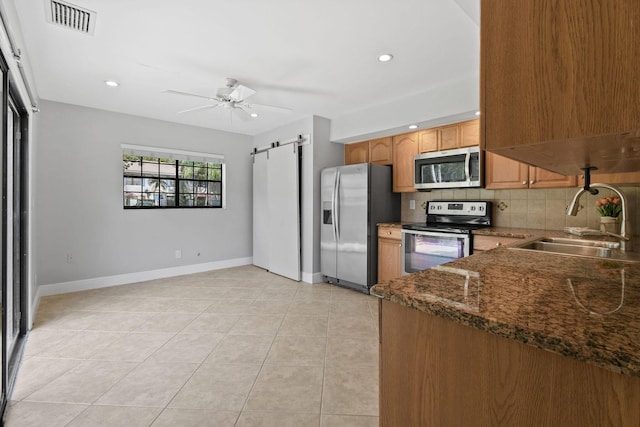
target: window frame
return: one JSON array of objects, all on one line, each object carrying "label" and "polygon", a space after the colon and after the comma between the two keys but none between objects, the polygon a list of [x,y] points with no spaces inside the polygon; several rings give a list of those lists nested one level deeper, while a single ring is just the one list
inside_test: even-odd
[{"label": "window frame", "polygon": [[[226,209],[226,167],[223,156],[166,149],[137,146],[128,146],[123,144],[122,160],[122,208],[127,210],[156,209]],[[154,204],[148,205],[128,204],[127,193],[139,193],[137,199],[139,204],[143,193],[154,195],[152,199]],[[162,184],[157,184],[153,192],[143,191],[146,186],[145,180],[153,180],[164,181],[166,185],[173,184],[174,192],[162,192]],[[127,160],[138,163],[140,170],[133,173],[127,171],[126,164]],[[172,195],[174,201],[173,205],[161,204],[161,194]],[[140,191],[132,191],[127,188],[127,180],[139,180],[139,184],[128,184],[140,186]],[[157,164],[157,170],[150,173],[144,166]],[[167,171],[162,172],[162,165],[167,165],[171,174],[167,175]],[[204,177],[195,175],[197,170],[205,173]],[[198,199],[203,199],[205,204],[199,204]],[[219,198],[218,203],[208,203]],[[183,191],[189,187],[193,191]],[[191,174],[187,171],[192,168]],[[185,194],[190,197],[185,199]]]}]

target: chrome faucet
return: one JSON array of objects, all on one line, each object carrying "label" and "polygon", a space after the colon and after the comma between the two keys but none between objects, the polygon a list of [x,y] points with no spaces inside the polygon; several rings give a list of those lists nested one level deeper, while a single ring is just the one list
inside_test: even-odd
[{"label": "chrome faucet", "polygon": [[617,194],[621,201],[622,215],[622,220],[620,234],[615,236],[620,238],[620,249],[624,251],[631,251],[632,249],[630,228],[627,209],[627,202],[626,198],[621,190],[611,185],[602,183],[594,183],[596,184],[587,185],[583,188],[579,189],[566,209],[566,215],[576,216],[579,208],[579,198],[586,192],[596,195],[599,191],[593,187],[605,188],[614,192]]}]

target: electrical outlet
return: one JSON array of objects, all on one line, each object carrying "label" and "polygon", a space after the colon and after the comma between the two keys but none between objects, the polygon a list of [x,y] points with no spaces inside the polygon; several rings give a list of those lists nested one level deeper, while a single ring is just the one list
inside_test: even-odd
[{"label": "electrical outlet", "polygon": [[73,255],[69,253],[66,256],[66,261],[69,265],[70,264],[73,262]]},{"label": "electrical outlet", "polygon": [[179,249],[175,251],[175,258],[177,259],[181,259],[182,255],[181,250],[180,251]]},{"label": "electrical outlet", "polygon": [[414,200],[409,200],[409,209],[414,210],[415,210],[416,205],[416,201]]}]

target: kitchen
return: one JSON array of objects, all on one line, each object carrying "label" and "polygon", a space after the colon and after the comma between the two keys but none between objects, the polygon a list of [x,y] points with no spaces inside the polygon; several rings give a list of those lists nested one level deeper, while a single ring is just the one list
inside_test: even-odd
[{"label": "kitchen", "polygon": [[[492,198],[497,205],[496,216],[525,199],[527,209],[501,218],[510,228],[482,228],[474,231],[476,255],[376,285],[371,292],[380,297],[381,339],[380,387],[381,391],[380,425],[637,425],[640,394],[638,363],[640,332],[637,321],[637,250],[631,229],[639,220],[624,193],[626,189],[637,202],[637,187],[631,186],[622,190],[600,181],[637,182],[637,121],[629,117],[637,113],[633,94],[601,92],[618,114],[601,114],[599,102],[590,96],[609,87],[600,80],[615,81],[633,92],[634,84],[624,76],[607,74],[607,62],[613,69],[638,66],[636,58],[617,62],[610,55],[598,56],[596,45],[612,43],[603,51],[632,54],[637,48],[612,34],[634,34],[633,21],[640,11],[629,3],[605,11],[606,18],[568,3],[538,9],[532,4],[507,5],[483,1],[481,112],[481,144],[487,151],[487,187],[493,187],[497,164],[507,165],[496,153],[528,162],[528,178],[511,179],[512,185],[531,188],[507,193],[516,200],[500,200],[506,180],[499,180]],[[604,220],[612,204],[620,227],[608,229]],[[532,190],[541,176],[551,177],[543,187],[569,187],[565,190]],[[401,257],[408,257],[404,225]],[[572,222],[579,208],[584,210],[581,224]],[[574,34],[586,35],[588,27],[599,35],[575,39]],[[589,66],[599,70],[594,76],[580,73]],[[591,245],[618,249],[587,251]],[[450,203],[449,208],[465,207],[464,203]],[[554,174],[534,170],[540,167],[553,170]],[[526,231],[513,228],[516,224],[530,228]],[[407,197],[411,209],[416,199]],[[534,125],[548,122],[548,128]],[[526,95],[529,102],[518,102]]]},{"label": "kitchen", "polygon": [[[583,196],[582,203],[587,208],[582,210],[577,218],[567,217],[564,213],[564,207],[568,204],[577,186],[574,184],[571,189],[547,189],[507,190],[498,188],[494,190],[488,189],[441,190],[436,190],[431,193],[423,193],[403,192],[401,197],[402,209],[401,219],[406,222],[419,222],[424,220],[423,214],[421,210],[421,205],[425,202],[436,199],[459,200],[465,199],[482,200],[490,200],[494,202],[495,210],[494,224],[498,227],[509,227],[533,229],[547,229],[560,230],[564,226],[582,226],[587,225],[591,228],[597,228],[595,209],[589,209],[588,206],[594,205],[594,201]],[[77,262],[73,263],[74,257],[68,257],[66,262],[62,262],[62,267],[53,265],[52,259],[55,257],[48,258],[49,252],[42,252],[41,262],[46,261],[40,268],[43,273],[49,272],[50,276],[45,278],[43,282],[38,283],[34,281],[34,283],[45,285],[41,289],[47,289],[46,285],[51,284],[65,283],[64,275],[62,273],[64,267],[69,273],[68,282],[77,282],[88,277],[95,277],[95,271],[106,276],[111,275],[123,274],[125,271],[109,268],[104,268],[104,265],[97,264],[92,272],[94,276],[87,275],[87,270],[82,270],[84,260],[81,258],[75,258]],[[57,105],[53,103],[42,102],[44,116],[41,120],[46,121],[49,126],[42,129],[50,131],[54,138],[62,133],[50,123],[54,121],[54,117],[62,117],[68,120],[69,116],[77,114],[79,117],[90,118],[92,122],[116,123],[120,126],[126,119],[105,114],[101,116],[94,112],[89,113],[73,107]],[[446,122],[442,120],[439,124],[436,119],[423,127],[427,128],[437,127],[441,126],[444,127],[452,123],[467,121],[473,118],[473,111],[469,108],[463,108],[455,112],[466,111],[463,117],[450,117],[455,114],[449,114]],[[638,181],[628,181],[626,178],[619,182],[622,186],[625,193],[629,197],[630,211],[636,219],[637,217],[632,205],[637,205],[637,190],[635,185]],[[83,225],[90,220],[86,217],[94,216],[109,225],[109,229],[118,230],[118,224],[114,224],[111,219],[104,215],[96,209],[91,211],[91,215],[81,216],[77,218],[76,224]],[[527,187],[535,188],[537,179],[529,179],[529,176],[545,175],[540,173],[534,168],[533,170],[527,166],[527,178],[523,179],[517,178],[512,181],[517,182],[526,181]],[[315,255],[306,255],[306,272],[312,275],[318,271],[315,265],[319,260],[314,259]],[[239,248],[240,244],[235,243],[230,249],[231,256],[239,259],[248,256],[243,248]],[[96,138],[100,138],[101,133],[107,134],[112,130],[105,127],[95,127],[101,132],[94,132],[97,136],[89,132],[84,134]],[[343,142],[352,142],[344,140],[349,138],[349,132],[341,132],[338,130],[334,139]],[[246,182],[241,180],[240,173],[232,177],[243,185],[234,188],[245,191],[248,186]],[[402,150],[412,151],[412,143],[409,138],[403,138]],[[379,139],[380,135],[360,135],[359,140],[365,139],[370,141]],[[312,127],[317,126],[324,133],[328,133],[320,119],[309,126]],[[623,173],[633,173],[637,168],[628,169],[626,165],[621,165],[619,171]],[[117,150],[109,150],[99,151],[100,155],[104,155],[105,157],[112,156]],[[241,157],[241,153],[233,152],[234,156],[228,155],[231,164]],[[234,137],[236,143],[252,143],[249,138]],[[59,249],[53,244],[43,247],[52,254]],[[167,263],[167,260],[163,260],[160,264],[152,264],[149,260],[146,268],[158,268],[163,263]],[[394,173],[398,173],[402,170],[409,170],[413,164],[410,159],[407,168],[394,168]],[[234,212],[224,216],[243,215],[242,218],[246,218],[246,214],[242,213],[238,210],[228,212]],[[55,150],[46,151],[46,148],[42,148],[41,155],[49,154],[55,156]],[[321,153],[313,152],[317,156],[313,159],[313,163],[321,161]],[[575,177],[576,181],[580,179],[580,173],[576,171],[565,175],[571,175]],[[340,120],[336,120],[330,127],[340,129]],[[49,225],[43,230],[51,230],[53,227],[42,218],[43,225]],[[250,203],[243,202],[242,210],[248,211]],[[54,210],[55,214],[51,217],[64,218],[64,215]],[[505,139],[514,140],[520,140],[520,136],[515,136],[511,135]],[[115,135],[117,139],[129,138],[127,134]],[[82,129],[82,123],[68,122],[73,124],[77,128]],[[296,132],[291,132],[283,138],[288,138],[292,134],[296,135],[303,132],[298,132],[296,128]],[[139,226],[143,225],[143,221],[134,220],[135,226]],[[401,152],[392,150],[392,163],[393,161],[393,156],[397,156]],[[629,75],[633,75],[633,70],[638,68],[634,66],[630,66]],[[80,140],[75,148],[79,150],[83,149],[82,145]],[[224,149],[232,152],[232,144],[228,144]],[[144,125],[154,126],[160,128],[157,124],[144,122]],[[611,183],[615,183],[615,176],[611,179],[602,180]],[[405,128],[401,132],[398,128],[396,134],[405,135]],[[264,139],[278,140],[265,134]],[[232,243],[232,238],[225,235],[225,239]],[[87,252],[91,252],[94,248],[86,246]],[[134,128],[135,124],[130,123],[128,130]],[[162,138],[161,131],[158,135],[154,135],[155,138]],[[46,209],[51,209],[51,204],[45,204]],[[63,233],[58,240],[62,241],[65,237]],[[632,90],[628,90],[626,93],[631,94],[636,93]],[[117,259],[116,261],[122,264],[125,260]],[[320,212],[320,209],[310,209],[314,212]],[[637,55],[629,55],[627,56],[634,59]],[[77,255],[79,249],[75,249],[73,252]],[[484,136],[485,132],[481,129],[480,134]],[[243,246],[251,246],[246,241]],[[356,123],[353,127],[357,127],[357,119],[353,121]],[[484,111],[484,107],[481,103],[481,111]],[[110,236],[101,236],[106,240]],[[145,250],[139,252],[145,256]],[[634,107],[627,109],[634,112]],[[187,262],[190,260],[186,259],[179,262]],[[171,129],[164,127],[167,131],[171,132]],[[528,157],[520,159],[528,161]],[[172,256],[174,248],[170,248]],[[242,170],[248,173],[248,168]],[[80,250],[81,256],[85,251]],[[558,211],[557,207],[563,204]],[[172,264],[178,261],[171,260]],[[638,105],[632,102],[632,106]],[[593,118],[589,113],[589,119]],[[531,126],[525,126],[528,130]],[[354,141],[356,137],[351,135]],[[600,170],[606,170],[602,166]],[[634,225],[638,222],[634,219]],[[483,124],[481,117],[481,128]],[[196,256],[194,250],[194,254],[189,256]],[[233,206],[229,209],[236,209]],[[487,118],[492,116],[487,114]],[[518,122],[512,120],[511,123]],[[39,185],[44,185],[41,181]],[[57,272],[55,267],[59,267]],[[58,158],[52,157],[57,161]],[[46,216],[42,213],[41,217]],[[106,141],[100,141],[106,144]],[[63,264],[72,264],[66,266]],[[518,170],[524,169],[519,167]],[[472,87],[470,91],[474,91]],[[49,114],[49,118],[45,117]],[[78,122],[82,121],[78,118]],[[195,135],[195,130],[192,135]],[[143,261],[146,261],[143,256]]]}]

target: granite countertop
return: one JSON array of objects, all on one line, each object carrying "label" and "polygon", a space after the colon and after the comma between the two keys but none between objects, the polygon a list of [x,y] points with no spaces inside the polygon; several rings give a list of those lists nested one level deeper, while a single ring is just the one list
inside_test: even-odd
[{"label": "granite countertop", "polygon": [[401,228],[403,224],[406,224],[403,222],[385,222],[383,223],[378,223],[377,226],[380,227],[384,227]]},{"label": "granite countertop", "polygon": [[[640,263],[592,259],[498,247],[430,269],[379,284],[372,288],[371,293],[384,299],[549,351],[590,363],[623,374],[640,376]],[[526,231],[511,231],[510,237],[523,237],[524,241],[538,236]],[[500,235],[508,230],[487,229],[477,234]],[[552,233],[567,237],[563,232]]]}]

